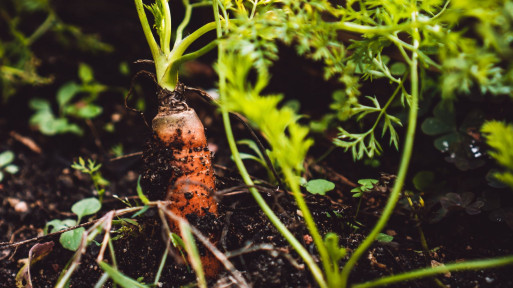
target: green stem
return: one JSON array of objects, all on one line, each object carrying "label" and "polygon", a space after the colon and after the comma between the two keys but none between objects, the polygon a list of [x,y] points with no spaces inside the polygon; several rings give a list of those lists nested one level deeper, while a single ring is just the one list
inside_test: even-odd
[{"label": "green stem", "polygon": [[[175,45],[169,56],[161,61],[155,61],[157,69],[157,79],[160,86],[172,91],[178,83],[178,66],[173,65],[174,62],[181,58],[185,51],[192,43],[205,34],[210,31],[216,29],[216,22],[210,22],[201,27],[184,39],[178,44]],[[198,50],[201,51],[202,49]]]},{"label": "green stem", "polygon": [[168,0],[160,0],[162,6],[164,10],[164,25],[165,23],[164,31],[162,39],[160,39],[161,43],[161,47],[164,54],[167,55],[170,53],[170,49],[171,33],[172,30],[171,25],[171,15],[170,8],[168,4]]},{"label": "green stem", "polygon": [[169,246],[166,246],[166,248],[163,255],[157,272],[155,278],[154,283],[155,287],[159,287],[156,285],[158,285],[160,278],[162,274],[163,269],[165,265],[166,259],[167,261],[167,256],[169,252]]},{"label": "green stem", "polygon": [[[405,180],[407,174],[408,168],[412,153],[417,122],[419,90],[418,63],[418,56],[417,52],[420,41],[420,35],[417,28],[414,28],[412,33],[414,50],[412,52],[412,56],[410,68],[411,94],[411,100],[408,121],[408,125],[403,152],[400,163],[399,170],[395,184],[381,216],[373,229],[352,255],[342,270],[341,277],[342,283],[342,287],[347,287],[349,275],[357,262],[360,258],[374,242],[377,235],[383,230],[392,214],[401,193]],[[412,22],[416,23],[416,11],[412,15]]]},{"label": "green stem", "polygon": [[491,268],[509,265],[513,265],[513,255],[505,257],[488,259],[469,261],[448,264],[441,266],[424,268],[395,275],[381,278],[381,279],[354,285],[351,288],[367,288],[387,285],[403,281],[409,281],[415,279],[422,278],[444,273],[451,272],[482,269]]},{"label": "green stem", "polygon": [[[232,130],[228,111],[226,105],[221,105],[222,117],[227,139],[233,158],[241,176],[255,200],[269,220],[296,251],[310,269],[319,286],[323,288],[328,288],[322,272],[315,262],[315,261],[309,253],[286,227],[268,205],[255,187],[253,182],[243,163],[238,150]],[[213,6],[218,39],[222,37],[222,28],[219,13],[218,0],[213,0]],[[226,79],[224,73],[219,73],[219,86],[220,102],[223,104],[226,93]],[[224,48],[221,42],[218,47],[218,61],[223,61],[224,53]]]},{"label": "green stem", "polygon": [[216,24],[215,22],[211,22],[204,25],[196,30],[184,39],[179,44],[174,46],[172,53],[175,59],[181,56],[182,56],[185,51],[192,43],[205,34],[212,30],[216,29]]},{"label": "green stem", "polygon": [[192,12],[192,7],[189,2],[188,0],[184,0],[182,1],[185,7],[185,13],[184,17],[182,21],[178,27],[176,32],[175,47],[182,41],[183,33],[185,27],[189,24]]},{"label": "green stem", "polygon": [[195,59],[207,53],[217,46],[217,42],[218,41],[214,40],[200,49],[182,56],[174,61],[171,67],[170,74],[177,73],[178,73],[179,66],[185,62]]},{"label": "green stem", "polygon": [[328,281],[333,280],[333,270],[331,266],[330,256],[322,238],[318,230],[313,217],[301,193],[296,176],[292,171],[291,167],[282,167],[282,171],[285,177],[286,181],[289,185],[298,206],[303,215],[306,225],[312,237],[315,244],[320,255],[322,264],[326,274]]},{"label": "green stem", "polygon": [[377,127],[381,119],[386,112],[388,108],[391,104],[400,90],[403,85],[403,79],[399,80],[399,84],[398,86],[381,110],[377,117],[373,126],[370,130],[370,131],[374,131]]},{"label": "green stem", "polygon": [[29,36],[26,40],[26,45],[29,46],[33,43],[40,37],[43,35],[56,23],[57,19],[55,15],[55,13],[51,12],[49,14],[43,23],[38,27],[34,33]]},{"label": "green stem", "polygon": [[150,47],[150,50],[154,60],[156,61],[160,57],[161,53],[160,49],[153,35],[147,18],[146,15],[142,1],[143,0],[134,0],[139,18],[143,29],[144,34],[148,43]]}]

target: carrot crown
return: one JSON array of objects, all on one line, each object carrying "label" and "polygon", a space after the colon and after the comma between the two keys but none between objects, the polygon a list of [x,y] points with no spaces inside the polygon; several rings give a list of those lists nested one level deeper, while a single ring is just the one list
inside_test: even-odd
[{"label": "carrot crown", "polygon": [[[171,11],[168,0],[156,0],[153,4],[149,5],[143,4],[143,0],[134,0],[139,18],[155,64],[157,81],[161,87],[171,91],[175,90],[178,84],[178,69],[181,63],[198,57],[208,52],[216,46],[216,40],[209,43],[197,50],[184,55],[185,52],[192,43],[206,33],[216,28],[215,22],[211,22],[206,24],[183,39],[183,32],[189,23],[193,8],[207,5],[203,3],[190,4],[188,0],[183,0],[185,7],[185,15],[181,23],[177,28],[175,32],[175,38],[173,46],[171,46],[172,33],[171,16]],[[149,24],[145,9],[149,11],[153,16],[154,20],[153,31]],[[159,42],[155,41],[154,32],[158,37]]]}]

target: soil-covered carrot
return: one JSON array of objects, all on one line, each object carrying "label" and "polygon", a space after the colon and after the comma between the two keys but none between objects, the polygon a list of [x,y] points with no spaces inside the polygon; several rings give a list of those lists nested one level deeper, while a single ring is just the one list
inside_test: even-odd
[{"label": "soil-covered carrot", "polygon": [[204,127],[194,110],[181,101],[177,96],[183,92],[183,88],[172,92],[164,89],[159,92],[159,101],[161,102],[158,113],[152,122],[155,139],[165,145],[171,154],[168,163],[171,173],[166,191],[165,200],[171,200],[170,210],[178,215],[185,215],[193,213],[200,216],[210,213],[217,214],[217,204],[213,197],[215,189],[215,181],[210,152],[207,145]]},{"label": "soil-covered carrot", "polygon": [[[217,203],[214,198],[215,186],[215,177],[212,165],[212,157],[207,144],[204,127],[194,110],[187,105],[183,99],[184,86],[180,84],[173,92],[162,88],[158,93],[159,103],[158,113],[152,121],[153,136],[148,142],[143,155],[143,160],[145,164],[145,169],[143,173],[143,184],[151,200],[169,200],[168,209],[176,215],[185,218],[193,215],[195,220],[207,216],[217,216]],[[205,251],[205,255],[202,259],[206,275],[212,277],[219,271],[219,262],[210,254]],[[167,220],[174,232],[179,233],[178,227],[171,218]],[[215,231],[203,231],[210,234],[209,237],[215,244],[217,236]]]},{"label": "soil-covered carrot", "polygon": [[[207,146],[204,127],[193,109],[189,108],[184,100],[184,87],[178,80],[179,65],[183,62],[200,56],[208,52],[216,45],[215,40],[196,51],[184,55],[188,47],[200,37],[206,33],[215,29],[215,22],[208,23],[184,37],[184,29],[188,25],[193,7],[188,1],[184,2],[188,13],[176,30],[174,46],[170,43],[172,38],[171,11],[168,0],[156,0],[150,5],[144,5],[142,0],[134,0],[138,15],[155,64],[155,79],[159,87],[158,95],[159,107],[158,113],[152,122],[153,136],[149,142],[143,154],[145,169],[143,173],[143,184],[151,200],[169,200],[168,209],[176,215],[185,218],[193,218],[200,222],[205,217],[217,217],[217,205],[214,198],[215,180],[211,160],[211,154]],[[219,262],[210,254],[206,253],[202,260],[206,276],[213,276],[218,272]],[[157,43],[147,18],[145,9],[153,15],[155,32],[159,39]],[[214,229],[210,226],[208,231],[201,231],[209,233],[210,240],[215,243],[216,237]],[[176,234],[180,232],[178,226],[171,218],[167,220]]]}]

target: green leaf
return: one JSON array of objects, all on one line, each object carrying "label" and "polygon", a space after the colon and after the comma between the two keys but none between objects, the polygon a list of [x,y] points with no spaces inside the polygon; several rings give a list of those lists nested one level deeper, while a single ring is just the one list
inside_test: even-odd
[{"label": "green leaf", "polygon": [[405,74],[407,70],[407,67],[405,63],[399,62],[395,62],[395,63],[391,65],[390,70],[391,74],[395,76],[401,76]]},{"label": "green leaf", "polygon": [[419,171],[414,177],[412,181],[416,189],[420,191],[424,191],[430,187],[432,186],[435,176],[433,172],[431,171]]},{"label": "green leaf", "polygon": [[89,104],[77,110],[77,112],[76,116],[86,119],[91,119],[96,117],[102,113],[103,109],[101,106],[95,105],[93,104]]},{"label": "green leaf", "polygon": [[12,165],[8,165],[3,169],[7,172],[11,174],[16,174],[19,170],[18,166],[14,165],[10,164]]},{"label": "green leaf", "polygon": [[96,198],[92,197],[93,198],[89,198],[83,199],[79,201],[73,205],[71,211],[75,214],[81,219],[83,216],[95,214],[97,212],[101,209],[101,205],[100,201]]},{"label": "green leaf", "polygon": [[438,118],[428,118],[423,121],[423,122],[421,126],[422,131],[426,134],[429,135],[437,135],[455,130],[455,126],[445,122]]},{"label": "green leaf", "polygon": [[2,171],[0,171],[0,182],[2,182],[4,178],[4,175]]},{"label": "green leaf", "polygon": [[[44,234],[52,233],[75,226],[77,224],[75,220],[71,219],[59,220],[60,219],[55,219],[46,223],[44,230]],[[52,229],[48,232],[48,227],[52,227]]]},{"label": "green leaf", "polygon": [[13,152],[9,150],[0,153],[0,168],[9,164],[14,160],[15,156]]},{"label": "green leaf", "polygon": [[375,179],[361,179],[357,181],[361,186],[360,188],[362,192],[366,192],[371,190],[375,187],[373,186],[379,183],[379,180]]},{"label": "green leaf", "polygon": [[94,80],[94,74],[90,66],[84,63],[80,63],[79,66],[78,75],[82,82],[86,84],[89,83]]},{"label": "green leaf", "polygon": [[307,182],[304,186],[309,193],[316,194],[325,195],[326,193],[327,192],[332,190],[335,188],[335,184],[332,182],[322,179],[315,179]]},{"label": "green leaf", "polygon": [[324,241],[326,247],[331,258],[333,262],[337,262],[344,257],[345,257],[347,251],[344,247],[340,247],[339,244],[339,236],[336,234],[332,232],[326,234]]},{"label": "green leaf", "polygon": [[135,218],[139,216],[140,215],[144,214],[144,213],[151,207],[146,205],[144,206],[143,207],[143,208],[137,212],[133,214],[131,218]]},{"label": "green leaf", "polygon": [[349,191],[352,193],[360,193],[362,192],[361,187],[356,187],[352,189]]},{"label": "green leaf", "polygon": [[456,132],[439,137],[434,141],[434,145],[438,150],[443,152],[447,152],[452,145],[457,142],[461,141],[461,136],[460,134]]},{"label": "green leaf", "polygon": [[113,267],[104,262],[100,262],[99,265],[109,276],[113,281],[114,282],[125,288],[148,288],[150,287],[146,285],[141,283],[125,275]]},{"label": "green leaf", "polygon": [[76,251],[80,245],[82,236],[85,231],[85,227],[81,227],[79,228],[65,232],[61,235],[59,241],[64,248],[72,251]]},{"label": "green leaf", "polygon": [[384,233],[379,233],[376,237],[376,241],[381,242],[388,243],[392,241],[393,241],[394,237]]},{"label": "green leaf", "polygon": [[49,101],[43,99],[37,98],[35,98],[30,100],[29,105],[31,109],[38,111],[42,110],[51,111],[51,106],[49,102]]},{"label": "green leaf", "polygon": [[[141,177],[142,176],[139,176],[137,182],[137,186],[136,188],[139,199],[140,198],[144,205],[146,205],[150,202],[148,198],[144,194],[140,183]],[[142,211],[141,213],[143,213]]]},{"label": "green leaf", "polygon": [[69,102],[80,90],[80,86],[74,82],[67,82],[58,90],[56,98],[60,109],[62,110]]}]

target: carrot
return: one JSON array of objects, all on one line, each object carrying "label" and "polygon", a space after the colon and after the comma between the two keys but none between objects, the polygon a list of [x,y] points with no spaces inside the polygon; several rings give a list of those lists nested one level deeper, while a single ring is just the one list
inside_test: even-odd
[{"label": "carrot", "polygon": [[[143,157],[146,167],[143,177],[146,187],[149,183],[149,198],[169,200],[167,209],[176,215],[184,218],[191,214],[201,217],[211,214],[218,217],[218,208],[214,195],[216,188],[211,153],[208,148],[204,127],[194,110],[183,101],[183,85],[179,84],[178,88],[173,91],[162,89],[158,92],[159,104],[158,113],[152,121],[153,136],[149,146],[145,150]],[[207,277],[214,277],[219,271],[219,262],[208,252],[202,259]],[[178,225],[171,219],[167,219],[172,231],[178,233]],[[215,232],[208,236],[213,243],[217,242]]]},{"label": "carrot", "polygon": [[[143,160],[146,166],[143,176],[143,183],[150,199],[157,200],[166,199],[170,203],[166,209],[183,218],[192,214],[198,217],[217,216],[217,204],[213,196],[215,191],[215,178],[203,126],[193,109],[189,108],[184,100],[184,87],[178,80],[179,67],[182,62],[201,56],[215,47],[217,42],[213,41],[196,51],[183,55],[190,45],[207,32],[215,30],[217,26],[215,22],[208,23],[189,34],[184,38],[183,29],[188,25],[190,18],[185,16],[183,21],[176,30],[174,45],[171,45],[172,34],[171,15],[168,1],[162,0],[156,0],[150,5],[144,5],[142,0],[134,0],[138,15],[155,64],[155,79],[160,89],[158,93],[159,107],[158,113],[152,122],[153,136],[143,154]],[[215,276],[219,268],[219,263],[210,253],[203,257],[206,276]],[[146,9],[152,14],[155,20],[153,26],[147,21]],[[178,225],[171,219],[167,219],[174,232],[179,232]],[[210,240],[215,243],[216,237],[215,233],[211,233]],[[191,4],[186,3],[188,11],[193,10]],[[160,39],[157,43],[155,36]],[[151,30],[155,28],[155,35]]]}]

